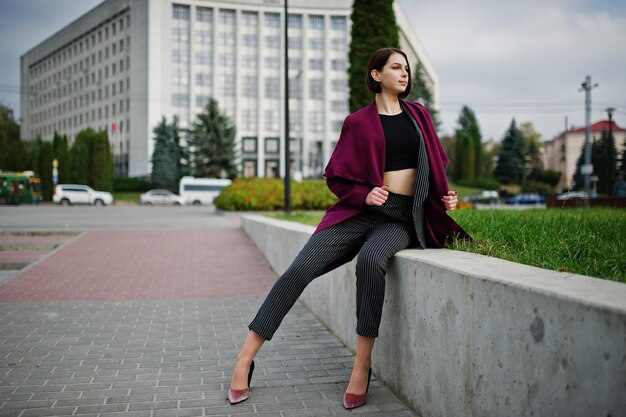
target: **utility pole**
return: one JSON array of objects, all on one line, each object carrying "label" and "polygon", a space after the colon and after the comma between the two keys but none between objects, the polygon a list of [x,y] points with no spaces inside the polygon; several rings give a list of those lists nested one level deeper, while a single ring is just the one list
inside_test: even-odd
[{"label": "utility pole", "polygon": [[585,135],[584,163],[581,169],[581,173],[584,177],[584,186],[587,196],[590,196],[591,175],[593,172],[593,167],[591,163],[591,146],[590,142],[591,130],[591,90],[599,85],[597,83],[592,85],[591,76],[587,75],[584,82],[581,85],[581,89],[578,91],[585,91],[586,126]]},{"label": "utility pole", "polygon": [[289,79],[288,42],[288,0],[284,0],[284,48],[285,70],[285,166],[284,189],[285,190],[284,201],[285,210],[286,214],[291,214],[290,163],[290,137],[289,114]]}]

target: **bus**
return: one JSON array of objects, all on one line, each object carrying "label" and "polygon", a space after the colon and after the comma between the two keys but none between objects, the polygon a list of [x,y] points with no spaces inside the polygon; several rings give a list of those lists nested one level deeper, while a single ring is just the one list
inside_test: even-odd
[{"label": "bus", "polygon": [[179,194],[184,200],[185,204],[200,205],[209,204],[213,204],[214,199],[218,196],[222,189],[230,185],[232,180],[213,178],[197,178],[189,176],[181,178],[179,185]]},{"label": "bus", "polygon": [[40,178],[36,177],[32,171],[16,172],[4,172],[0,171],[0,204],[19,204],[21,203],[34,204],[42,203],[41,182]]}]

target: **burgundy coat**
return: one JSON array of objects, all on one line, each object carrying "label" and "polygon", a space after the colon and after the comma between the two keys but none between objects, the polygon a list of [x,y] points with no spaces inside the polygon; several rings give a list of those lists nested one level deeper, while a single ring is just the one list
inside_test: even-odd
[{"label": "burgundy coat", "polygon": [[[329,189],[339,198],[338,202],[329,208],[315,232],[318,232],[358,214],[367,207],[364,202],[367,195],[373,187],[380,187],[384,185],[383,181],[385,164],[385,139],[375,100],[371,104],[346,117],[339,139],[324,173]],[[426,244],[430,247],[442,248],[448,238],[454,236],[469,238],[468,234],[451,218],[447,214],[444,203],[440,200],[449,191],[445,168],[449,161],[437,135],[429,111],[418,103],[402,101],[420,127],[424,137],[430,169],[428,197],[424,203]]]}]

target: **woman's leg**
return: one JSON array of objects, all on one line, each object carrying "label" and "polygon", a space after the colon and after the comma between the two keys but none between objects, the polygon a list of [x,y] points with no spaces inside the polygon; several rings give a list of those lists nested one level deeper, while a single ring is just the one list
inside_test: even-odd
[{"label": "woman's leg", "polygon": [[357,349],[353,369],[348,387],[346,392],[352,394],[362,394],[366,391],[368,382],[369,370],[371,367],[371,354],[376,338],[373,337],[357,336]]},{"label": "woman's leg", "polygon": [[237,358],[231,381],[231,389],[243,389],[247,387],[247,377],[250,365],[265,340],[270,340],[284,318],[304,289],[313,279],[353,259],[363,241],[367,230],[368,222],[358,216],[313,235],[305,245],[291,265],[274,285],[249,327],[250,331]]},{"label": "woman's leg", "polygon": [[385,280],[386,268],[389,261],[398,251],[408,247],[412,239],[412,231],[408,225],[401,223],[384,223],[375,227],[370,233],[358,256],[356,271],[357,279],[357,351],[353,369],[348,388],[346,392],[352,394],[364,394],[367,388],[369,370],[371,366],[371,355],[381,318],[385,291]]}]

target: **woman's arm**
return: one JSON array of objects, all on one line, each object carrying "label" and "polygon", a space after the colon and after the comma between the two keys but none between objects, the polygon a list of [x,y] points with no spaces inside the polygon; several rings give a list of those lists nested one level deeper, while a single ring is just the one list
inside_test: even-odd
[{"label": "woman's arm", "polygon": [[325,179],[326,180],[328,187],[340,200],[356,207],[360,208],[365,206],[365,199],[372,189],[372,187],[368,185],[336,176]]}]

